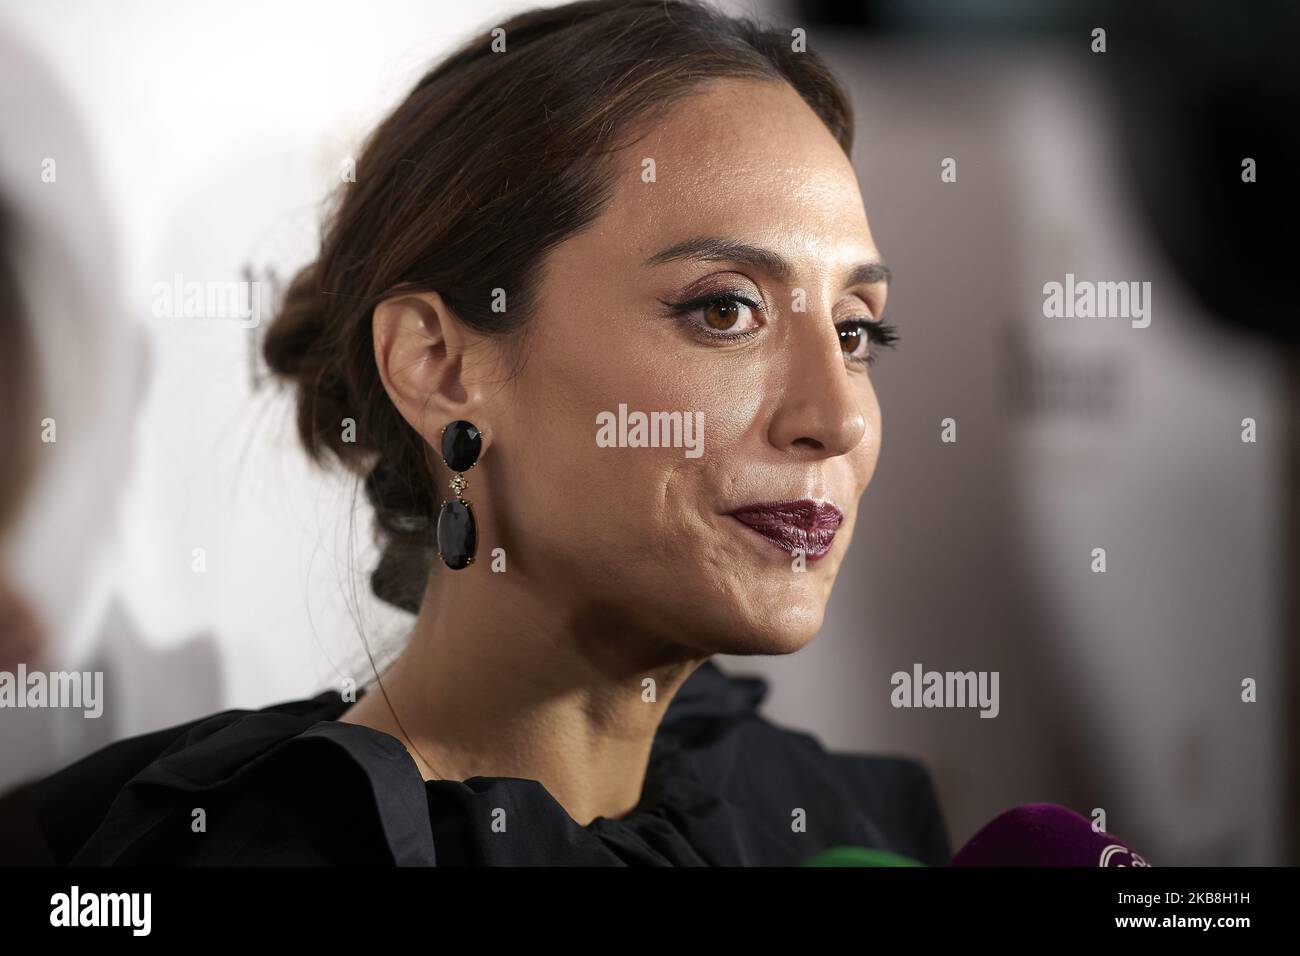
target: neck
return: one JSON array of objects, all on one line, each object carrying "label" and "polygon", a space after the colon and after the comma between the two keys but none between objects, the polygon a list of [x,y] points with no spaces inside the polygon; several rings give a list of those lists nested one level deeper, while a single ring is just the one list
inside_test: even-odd
[{"label": "neck", "polygon": [[[617,626],[612,608],[562,607],[554,590],[530,589],[522,574],[493,574],[485,567],[450,573],[438,567],[430,581],[408,645],[381,679],[389,701],[376,690],[368,693],[345,719],[389,732],[405,744],[426,779],[466,779],[477,775],[538,779],[578,824],[585,825],[598,815],[618,819],[639,803],[655,732],[678,687],[708,655],[627,626]],[[390,701],[400,723],[393,722]]]}]

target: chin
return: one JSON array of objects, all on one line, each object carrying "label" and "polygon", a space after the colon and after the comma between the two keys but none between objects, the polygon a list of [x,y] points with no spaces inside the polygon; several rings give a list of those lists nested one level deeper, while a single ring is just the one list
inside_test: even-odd
[{"label": "chin", "polygon": [[743,620],[734,619],[711,635],[710,653],[737,655],[785,655],[794,653],[809,644],[822,626],[824,607],[821,603],[788,605],[778,608],[761,608],[750,606],[743,615]]}]

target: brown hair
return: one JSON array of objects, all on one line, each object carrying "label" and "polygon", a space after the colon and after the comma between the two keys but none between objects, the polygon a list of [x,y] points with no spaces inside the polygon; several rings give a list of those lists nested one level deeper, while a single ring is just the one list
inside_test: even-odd
[{"label": "brown hair", "polygon": [[[370,136],[356,164],[355,182],[341,184],[324,225],[319,257],[292,280],[263,345],[271,371],[296,387],[299,435],[315,461],[331,457],[365,478],[366,493],[376,513],[383,555],[370,583],[380,599],[414,612],[419,608],[433,554],[431,528],[437,502],[428,446],[398,413],[382,387],[373,353],[371,319],[374,307],[397,290],[436,291],[464,324],[479,333],[515,338],[531,316],[545,253],[595,220],[613,190],[614,173],[598,158],[616,149],[615,137],[715,78],[750,78],[789,82],[820,117],[847,153],[852,149],[852,110],[842,89],[815,53],[793,51],[792,35],[688,0],[583,0],[519,14],[502,23],[506,52],[494,53],[492,31],[482,30],[434,67]],[[491,310],[493,289],[509,290],[509,312]],[[343,419],[355,420],[355,441],[343,441]]]}]

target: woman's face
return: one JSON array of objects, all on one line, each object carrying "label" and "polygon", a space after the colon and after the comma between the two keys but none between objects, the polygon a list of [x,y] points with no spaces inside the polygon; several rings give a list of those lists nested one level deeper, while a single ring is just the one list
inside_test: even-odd
[{"label": "woman's face", "polygon": [[[682,102],[618,157],[620,172],[613,200],[593,226],[557,247],[546,261],[540,303],[522,371],[492,402],[490,445],[474,477],[489,488],[491,512],[483,523],[483,549],[506,548],[508,573],[528,575],[545,594],[577,598],[574,626],[687,646],[687,653],[786,653],[799,649],[820,629],[826,603],[854,529],[858,500],[872,476],[881,446],[880,409],[864,362],[876,344],[854,320],[880,318],[887,290],[853,169],[832,135],[793,89],[783,84],[725,80]],[[638,442],[635,413],[679,413],[680,430],[649,428]],[[738,297],[674,310],[669,306],[724,294]],[[808,504],[735,513],[741,508],[790,502]],[[678,447],[648,447],[652,431]]]}]

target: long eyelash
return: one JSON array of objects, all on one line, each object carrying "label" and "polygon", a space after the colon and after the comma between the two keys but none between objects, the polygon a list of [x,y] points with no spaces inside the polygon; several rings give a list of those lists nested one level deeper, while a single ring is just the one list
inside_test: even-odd
[{"label": "long eyelash", "polygon": [[[712,292],[690,300],[675,303],[663,300],[659,300],[675,317],[684,318],[698,309],[718,303],[742,304],[759,314],[763,314],[763,305],[754,301],[737,289]],[[707,329],[695,323],[686,323],[692,332],[704,338],[731,341],[742,341],[755,336],[759,330],[750,330],[739,333],[725,333]]]},{"label": "long eyelash", "polygon": [[660,300],[660,302],[677,313],[687,313],[699,308],[721,302],[742,304],[756,311],[762,311],[761,304],[753,301],[738,290],[723,290],[704,295],[691,300],[676,303]]},{"label": "long eyelash", "polygon": [[[867,329],[869,338],[872,346],[880,348],[894,348],[900,339],[896,325],[871,318],[864,317],[845,320],[837,324],[836,329],[847,326]],[[859,360],[859,364],[874,365],[878,357],[873,347],[865,361]]]}]

